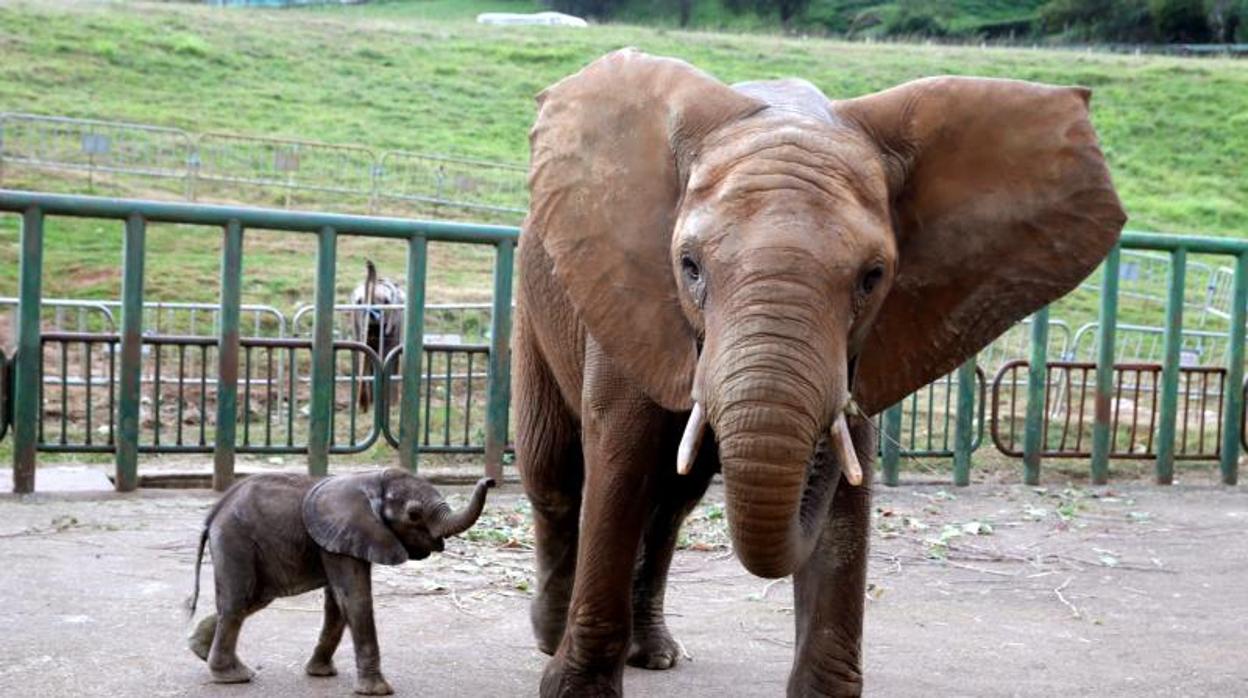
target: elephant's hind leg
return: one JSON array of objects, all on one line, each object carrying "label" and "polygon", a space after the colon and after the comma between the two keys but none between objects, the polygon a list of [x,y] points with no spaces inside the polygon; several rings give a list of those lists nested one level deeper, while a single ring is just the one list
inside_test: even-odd
[{"label": "elephant's hind leg", "polygon": [[[214,681],[218,683],[241,683],[249,681],[255,673],[239,659],[236,652],[237,641],[244,620],[250,615],[268,605],[272,597],[266,598],[255,573],[255,561],[250,555],[238,554],[243,545],[226,533],[220,541],[213,541],[212,556],[214,563],[214,579],[217,613],[213,637],[207,660]],[[207,619],[201,623],[201,628],[207,623]]]},{"label": "elephant's hind leg", "polygon": [[207,661],[209,656],[217,625],[217,614],[212,614],[201,619],[188,639],[189,646],[192,652],[203,661]]},{"label": "elephant's hind leg", "polygon": [[660,483],[656,489],[657,495],[648,519],[634,577],[633,592],[633,630],[627,662],[631,665],[656,670],[672,668],[677,662],[684,650],[667,629],[664,614],[664,602],[667,578],[680,528],[684,520],[704,495],[716,469],[717,455],[713,438],[707,438],[691,473],[682,476],[675,472],[675,448],[684,424],[676,425],[674,434],[662,452],[671,454],[671,459],[657,464]]},{"label": "elephant's hind leg", "polygon": [[537,570],[537,590],[531,605],[531,622],[539,649],[549,655],[555,652],[563,635],[574,582],[584,473],[579,426],[565,403],[555,380],[539,353],[534,338],[521,324],[517,326],[515,356],[517,408],[516,457],[524,488],[533,508]]}]

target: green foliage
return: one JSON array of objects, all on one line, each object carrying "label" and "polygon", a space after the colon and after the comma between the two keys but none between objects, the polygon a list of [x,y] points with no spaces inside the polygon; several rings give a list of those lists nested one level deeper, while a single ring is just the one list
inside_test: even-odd
[{"label": "green foliage", "polygon": [[577,16],[601,19],[609,18],[618,8],[622,4],[620,0],[547,0],[553,10]]},{"label": "green foliage", "polygon": [[1108,0],[1050,0],[1041,9],[1041,26],[1044,31],[1077,40],[1091,41],[1188,43],[1233,42],[1248,39],[1242,28],[1248,20],[1248,0]]},{"label": "green foliage", "polygon": [[1201,43],[1209,41],[1212,37],[1203,1],[1199,0],[1150,0],[1149,8],[1158,38],[1168,42],[1190,42]]},{"label": "green foliage", "polygon": [[947,23],[951,16],[951,9],[948,4],[935,0],[898,0],[897,11],[884,23],[885,33],[895,36],[943,36],[949,33]]}]

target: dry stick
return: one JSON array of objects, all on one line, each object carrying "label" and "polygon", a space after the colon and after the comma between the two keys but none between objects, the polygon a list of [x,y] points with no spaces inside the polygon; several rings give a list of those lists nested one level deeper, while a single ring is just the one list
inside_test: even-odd
[{"label": "dry stick", "polygon": [[1021,572],[1010,573],[963,564],[947,559],[943,562],[949,566],[985,574],[1014,578],[1019,576]]},{"label": "dry stick", "polygon": [[777,578],[766,583],[763,588],[760,594],[760,599],[766,599],[771,589],[777,584],[788,581],[786,578]]},{"label": "dry stick", "polygon": [[465,608],[458,596],[454,587],[449,587],[449,595],[456,609],[467,616],[478,619],[487,620],[488,618],[472,612]]},{"label": "dry stick", "polygon": [[1069,585],[1073,578],[1068,577],[1062,584],[1054,589],[1053,593],[1057,596],[1058,600],[1070,610],[1074,619],[1081,619],[1082,615],[1078,608],[1063,596],[1062,591],[1064,589]]}]

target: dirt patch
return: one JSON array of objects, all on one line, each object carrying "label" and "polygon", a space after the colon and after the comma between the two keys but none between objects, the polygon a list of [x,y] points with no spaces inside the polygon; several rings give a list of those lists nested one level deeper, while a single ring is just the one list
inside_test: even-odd
[{"label": "dirt patch", "polygon": [[[1242,621],[1248,611],[1242,580],[1248,572],[1248,493],[1237,489],[1128,483],[1107,488],[982,485],[957,491],[933,485],[876,490],[865,644],[868,695],[1052,696],[1243,695],[1248,689],[1248,665],[1243,664]],[[0,580],[8,600],[0,609],[0,647],[7,659],[0,681],[29,695],[227,695],[241,690],[208,684],[206,668],[185,649],[181,603],[189,590],[196,531],[213,495],[203,491],[0,499]],[[534,694],[545,658],[533,648],[526,612],[533,582],[529,505],[513,484],[492,495],[485,518],[471,533],[428,561],[374,571],[384,668],[399,694],[501,696]],[[720,487],[715,486],[690,520],[671,574],[668,622],[695,659],[667,672],[626,671],[626,691],[633,696],[692,695],[772,696],[781,694],[792,657],[793,605],[790,582],[760,580],[745,573],[728,548]],[[300,671],[319,631],[319,592],[277,602],[248,622],[239,651],[260,673],[251,691],[266,695],[346,695],[353,675],[349,641],[338,653],[341,677],[311,680]],[[207,566],[201,613],[211,608],[211,566]],[[460,499],[468,488],[444,487]]]}]

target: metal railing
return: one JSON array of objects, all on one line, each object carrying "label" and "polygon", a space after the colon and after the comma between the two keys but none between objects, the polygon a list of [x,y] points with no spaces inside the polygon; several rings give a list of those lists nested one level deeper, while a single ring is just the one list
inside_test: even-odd
[{"label": "metal railing", "polygon": [[284,207],[344,205],[374,213],[384,210],[437,216],[451,210],[482,214],[517,223],[527,210],[526,168],[520,165],[394,150],[379,152],[362,146],[219,132],[194,133],[176,129],[121,122],[0,112],[0,185],[14,166],[85,174],[88,186],[94,187],[107,175],[137,176],[146,181],[168,181],[172,192],[185,200],[248,200],[252,203],[271,203],[273,191],[280,191]]},{"label": "metal railing", "polygon": [[[1050,321],[1047,307],[980,354],[979,362],[1009,357],[995,372],[989,420],[994,445],[1004,454],[1023,458],[1025,483],[1038,484],[1042,457],[1090,458],[1093,483],[1107,483],[1109,458],[1154,459],[1156,480],[1164,485],[1173,481],[1175,460],[1218,460],[1223,483],[1237,483],[1240,446],[1248,450],[1244,411],[1248,391],[1226,388],[1244,385],[1245,321],[1248,298],[1248,241],[1126,232],[1103,264],[1100,282],[1093,285],[1101,291],[1099,321],[1070,336],[1068,327]],[[1165,265],[1164,327],[1117,324],[1122,260],[1130,249],[1164,253]],[[935,408],[937,422],[955,420],[953,481],[959,485],[969,484],[970,457],[974,449],[972,372],[978,368],[974,358],[958,370],[957,407],[951,418],[948,406]],[[914,450],[914,434],[907,445],[902,422],[908,417],[911,432],[923,413],[918,407],[921,391],[884,411],[881,421],[881,461],[885,484],[896,484],[901,455]],[[1214,271],[1230,278],[1228,290],[1207,296],[1206,304],[1193,306],[1186,297],[1187,254],[1232,256],[1235,266]],[[1193,307],[1202,312],[1219,303],[1230,323],[1227,332],[1183,329],[1184,310]],[[1009,336],[1025,328],[1030,334],[1029,342],[1012,344]],[[1019,361],[1016,352],[999,347],[1026,348],[1030,359]],[[1038,364],[1048,367],[1045,371],[1021,370]],[[1157,265],[1158,255],[1148,254],[1149,264]],[[1228,285],[1223,281],[1209,281],[1210,287]],[[1091,352],[1091,361],[1074,361]],[[1212,267],[1200,263],[1197,274]],[[1122,357],[1136,363],[1117,363]],[[1052,353],[1062,360],[1049,362]]]},{"label": "metal railing", "polygon": [[[1041,440],[1042,457],[1090,458],[1095,409],[1094,401],[1096,364],[1089,362],[1048,362],[1043,398],[1045,418]],[[1155,459],[1163,365],[1119,363],[1114,368],[1113,395],[1111,405],[1109,454],[1111,458],[1132,459]],[[1175,460],[1218,460],[1226,369],[1219,367],[1181,367]],[[1020,360],[1006,365],[997,375],[992,387],[991,432],[993,442],[1002,454],[1023,457],[1020,428],[1024,425],[1027,397],[1020,388],[1026,381],[1017,379],[1017,374],[1030,372],[1028,361]]]},{"label": "metal railing", "polygon": [[[496,250],[484,419],[486,469],[491,475],[500,476],[506,439],[509,398],[509,343],[513,252],[518,230],[510,227],[204,205],[47,194],[0,190],[0,210],[21,214],[20,279],[14,395],[14,490],[33,492],[37,451],[45,440],[39,431],[44,396],[41,306],[44,220],[48,215],[124,220],[121,321],[118,340],[100,339],[116,357],[109,359],[109,396],[115,403],[111,449],[116,459],[116,488],[125,491],[137,487],[137,456],[146,444],[140,441],[144,345],[194,346],[206,342],[216,346],[216,428],[213,440],[215,489],[225,489],[233,478],[234,456],[241,448],[237,433],[239,386],[243,388],[244,407],[250,410],[249,388],[254,385],[249,358],[252,348],[309,346],[306,450],[310,472],[323,475],[337,443],[334,424],[336,379],[333,321],[337,242],[339,236],[367,236],[403,240],[407,242],[406,305],[404,311],[404,346],[422,348],[402,355],[398,421],[399,458],[404,467],[415,468],[419,445],[427,243],[432,241],[487,245]],[[213,226],[223,234],[220,299],[216,338],[163,338],[143,337],[143,273],[146,229],[149,222]],[[315,235],[317,239],[314,328],[311,340],[244,340],[240,337],[242,238],[247,228]],[[243,448],[249,445],[248,419],[244,421]],[[299,382],[294,362],[286,380]],[[355,449],[361,442],[354,436],[343,446]],[[159,386],[150,400],[164,400]],[[96,384],[89,372],[84,391]],[[160,361],[164,350],[155,351],[153,360]],[[185,349],[179,349],[179,362],[185,361]],[[239,367],[247,368],[240,385]],[[266,399],[255,404],[274,405]],[[269,390],[274,381],[263,381]]]},{"label": "metal railing", "polygon": [[[490,472],[498,473],[507,440],[509,331],[514,228],[229,207],[119,200],[0,191],[0,210],[22,214],[21,272],[17,322],[19,350],[11,365],[16,489],[30,491],[36,451],[89,447],[116,452],[119,488],[134,487],[136,453],[165,448],[214,451],[214,482],[228,483],[235,452],[307,452],[311,471],[325,472],[327,455],[365,448],[381,438],[398,448],[403,465],[413,466],[417,452],[484,452]],[[879,418],[884,483],[895,484],[901,455],[954,457],[953,482],[969,483],[970,457],[988,430],[999,451],[1023,457],[1025,481],[1038,482],[1042,457],[1090,458],[1093,482],[1106,482],[1109,458],[1154,458],[1158,482],[1171,482],[1175,460],[1218,460],[1223,482],[1234,483],[1244,431],[1244,338],[1248,299],[1248,241],[1127,233],[1103,265],[1100,320],[1073,333],[1044,309],[1003,335],[977,358],[887,410]],[[52,306],[40,302],[43,220],[49,214],[125,220],[123,292],[119,315],[109,303],[62,306],[66,314],[80,307],[100,318],[122,320],[118,333],[43,333]],[[397,346],[372,354],[372,368],[361,373],[354,358],[366,354],[350,341],[342,321],[358,307],[333,303],[336,242],[338,234],[399,238],[408,243],[407,306],[403,306],[405,347],[422,347],[410,355]],[[265,321],[300,338],[243,337],[240,271],[244,228],[264,228],[317,236],[316,302],[289,321]],[[220,304],[147,304],[141,299],[145,225],[150,221],[215,226],[224,231]],[[425,306],[426,244],[436,240],[495,246],[494,298],[490,305]],[[1116,323],[1122,249],[1168,251],[1166,324],[1163,328]],[[1187,254],[1231,255],[1235,269],[1227,301],[1228,333],[1183,329]],[[215,337],[143,336],[144,316],[160,306],[211,312]],[[379,408],[370,418],[356,415],[354,394],[364,381],[373,381]],[[185,319],[165,323],[165,329],[187,328]],[[1193,346],[1203,348],[1195,367]]]},{"label": "metal railing", "polygon": [[[1241,386],[1244,374],[1246,307],[1248,303],[1248,241],[1243,240],[1139,233],[1127,231],[1103,264],[1097,354],[1095,365],[1094,414],[1090,450],[1092,482],[1100,485],[1108,481],[1108,463],[1115,441],[1113,411],[1115,385],[1120,267],[1123,250],[1130,249],[1169,253],[1170,261],[1166,284],[1164,345],[1155,410],[1156,441],[1148,445],[1155,458],[1156,482],[1167,485],[1173,481],[1177,433],[1180,420],[1179,392],[1182,373],[1183,325],[1188,254],[1229,255],[1235,262],[1228,307],[1229,324],[1224,385]],[[1049,382],[1048,371],[1029,371],[1023,451],[1025,482],[1037,484],[1044,450],[1045,393]],[[1243,402],[1242,392],[1231,388],[1219,402],[1218,458],[1223,483],[1237,483]],[[1047,366],[1046,348],[1047,342],[1033,341],[1030,366]],[[1036,315],[1047,318],[1047,308]]]}]

